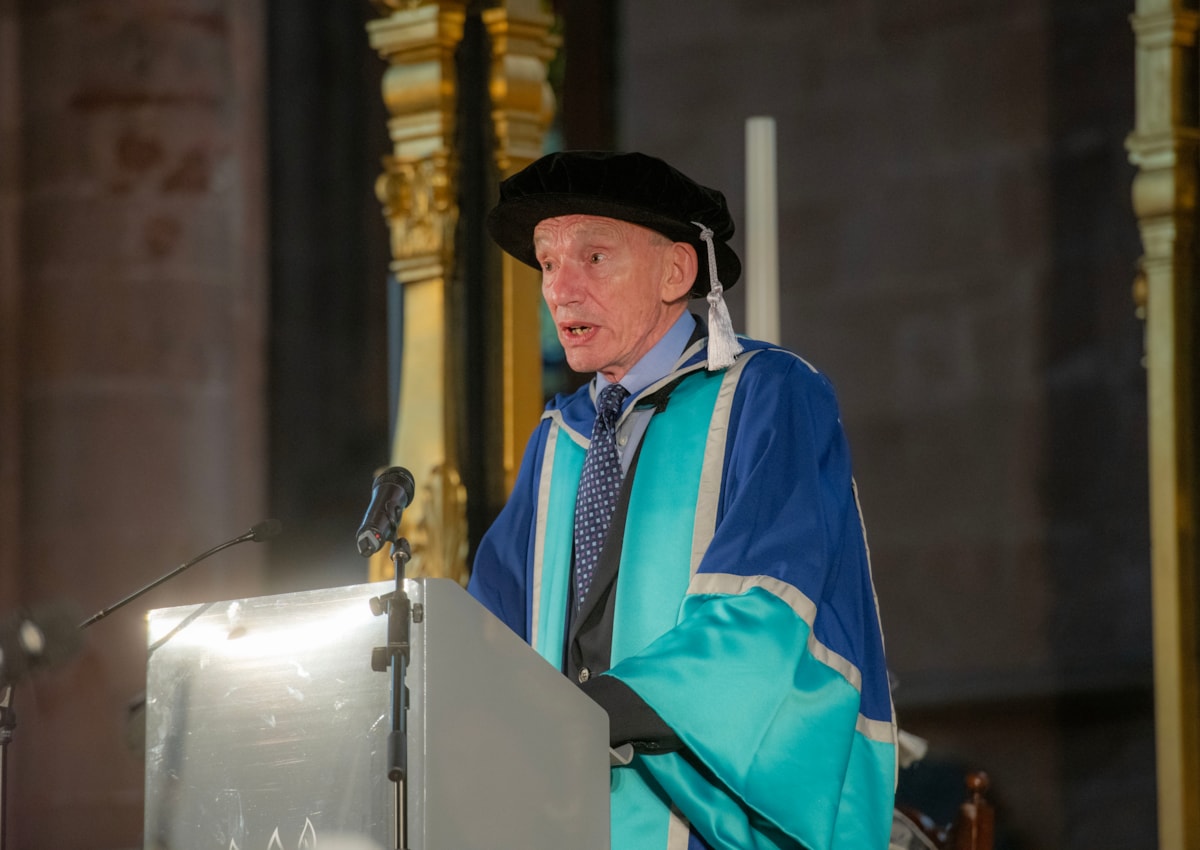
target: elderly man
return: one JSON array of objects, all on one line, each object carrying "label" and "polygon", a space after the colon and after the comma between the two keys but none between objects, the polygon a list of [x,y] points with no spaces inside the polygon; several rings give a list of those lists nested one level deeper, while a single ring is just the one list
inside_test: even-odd
[{"label": "elderly man", "polygon": [[[471,593],[609,712],[612,746],[632,745],[634,758],[611,772],[613,850],[688,848],[884,848],[889,838],[895,775],[895,729],[877,608],[848,450],[830,382],[786,349],[733,336],[721,292],[741,273],[739,259],[727,243],[735,230],[722,193],[698,184],[660,160],[637,153],[565,152],[544,157],[503,183],[487,229],[504,251],[542,271],[543,293],[572,369],[596,374],[586,387],[551,401],[528,445],[513,495],[479,547],[470,584]],[[690,297],[708,297],[708,321],[687,311]]]}]

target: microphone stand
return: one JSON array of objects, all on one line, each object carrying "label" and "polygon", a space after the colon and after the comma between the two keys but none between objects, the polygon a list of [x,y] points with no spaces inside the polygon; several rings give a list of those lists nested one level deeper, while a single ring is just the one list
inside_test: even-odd
[{"label": "microphone stand", "polygon": [[12,706],[13,686],[9,684],[0,689],[0,850],[4,850],[6,842],[5,838],[7,825],[7,807],[5,803],[7,791],[7,773],[8,765],[7,752],[16,724],[16,718]]},{"label": "microphone stand", "polygon": [[[277,536],[282,530],[282,524],[279,520],[269,519],[258,523],[245,533],[215,546],[110,606],[98,612],[82,622],[77,628],[82,631],[201,561],[226,548],[247,541],[261,542]],[[11,741],[16,724],[15,714],[12,706],[13,698],[13,684],[9,683],[0,688],[0,850],[6,850],[7,816],[7,747]]]},{"label": "microphone stand", "polygon": [[17,724],[14,702],[15,686],[25,676],[64,662],[78,651],[82,642],[76,622],[79,614],[73,605],[56,604],[32,609],[27,612],[16,611],[11,623],[0,619],[0,850],[6,846],[7,822],[8,752]]},{"label": "microphone stand", "polygon": [[387,613],[388,620],[388,644],[383,647],[375,647],[372,652],[372,669],[377,672],[386,672],[391,668],[391,725],[387,745],[387,778],[396,784],[395,793],[396,818],[395,843],[396,850],[407,850],[407,726],[408,692],[405,682],[410,646],[410,619],[419,623],[421,616],[421,605],[413,606],[404,589],[405,566],[411,557],[411,549],[407,540],[401,537],[392,543],[392,558],[394,565],[395,591],[370,599],[371,610],[377,616]]}]

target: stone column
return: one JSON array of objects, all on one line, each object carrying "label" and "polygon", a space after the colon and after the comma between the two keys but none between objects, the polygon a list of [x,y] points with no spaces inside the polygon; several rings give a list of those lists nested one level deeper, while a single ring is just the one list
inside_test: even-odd
[{"label": "stone column", "polygon": [[[266,300],[263,4],[254,0],[188,6],[71,0],[50,4],[5,2],[0,28],[3,75],[3,241],[4,506],[17,494],[19,526],[5,520],[1,587],[18,591],[2,607],[61,599],[76,602],[84,615],[100,610],[209,547],[243,532],[264,517],[264,331]],[[255,594],[264,547],[245,545],[221,554],[92,627],[78,659],[19,686],[15,699],[19,725],[11,750],[9,841],[13,847],[130,847],[141,844],[143,771],[135,706],[145,682],[145,612],[148,608]]]}]

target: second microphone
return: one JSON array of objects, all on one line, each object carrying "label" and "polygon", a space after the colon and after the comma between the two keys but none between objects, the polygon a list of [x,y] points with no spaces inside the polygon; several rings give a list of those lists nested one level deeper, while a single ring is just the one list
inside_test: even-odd
[{"label": "second microphone", "polygon": [[380,549],[385,543],[395,539],[403,511],[413,500],[415,489],[413,475],[407,470],[399,466],[386,469],[375,478],[370,502],[357,533],[357,548],[362,556],[369,557]]}]

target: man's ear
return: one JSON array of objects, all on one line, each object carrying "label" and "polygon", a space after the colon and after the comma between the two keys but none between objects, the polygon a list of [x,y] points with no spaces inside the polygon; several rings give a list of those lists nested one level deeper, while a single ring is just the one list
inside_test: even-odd
[{"label": "man's ear", "polygon": [[697,275],[698,265],[697,253],[695,247],[686,242],[673,242],[667,252],[663,291],[663,301],[669,304],[688,297]]}]

